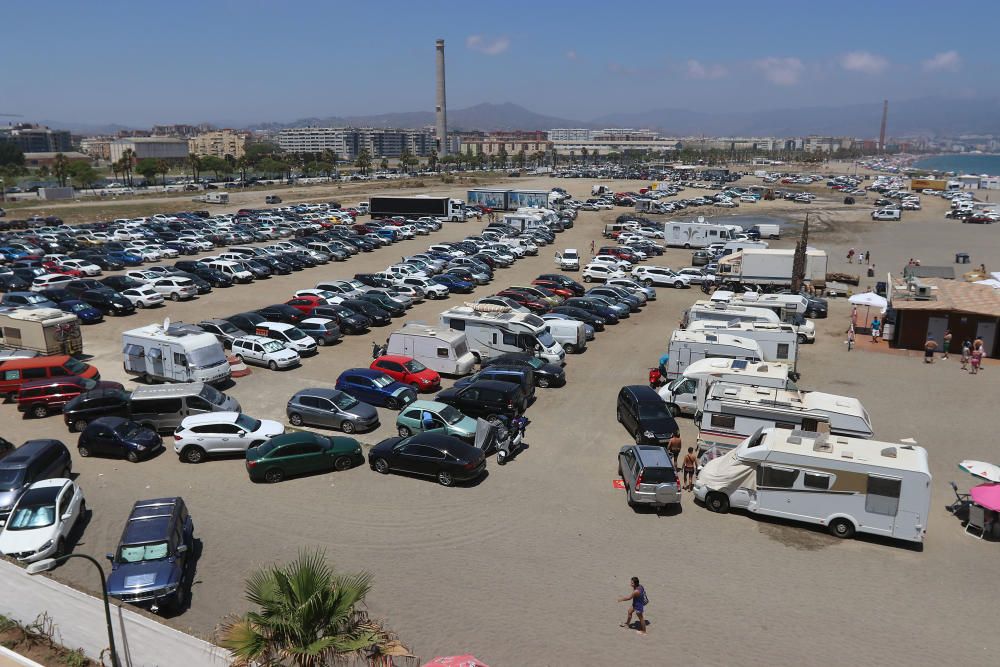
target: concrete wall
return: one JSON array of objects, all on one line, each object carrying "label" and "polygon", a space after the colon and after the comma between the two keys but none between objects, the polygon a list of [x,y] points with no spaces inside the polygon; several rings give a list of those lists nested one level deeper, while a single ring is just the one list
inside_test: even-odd
[{"label": "concrete wall", "polygon": [[[108,643],[106,626],[102,600],[73,589],[41,575],[32,576],[16,565],[0,561],[0,614],[24,624],[32,623],[41,613],[47,613],[56,627],[55,641],[70,649],[81,649],[91,658],[99,660]],[[118,654],[122,667],[142,667],[162,665],[183,665],[187,667],[220,667],[230,664],[228,652],[205,641],[183,633],[132,611],[112,601],[112,617]]]}]

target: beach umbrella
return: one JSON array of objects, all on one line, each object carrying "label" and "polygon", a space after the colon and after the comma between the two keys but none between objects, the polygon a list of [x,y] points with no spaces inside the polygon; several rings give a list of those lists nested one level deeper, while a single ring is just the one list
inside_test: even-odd
[{"label": "beach umbrella", "polygon": [[990,463],[972,460],[964,460],[959,463],[958,467],[965,472],[989,482],[1000,483],[1000,466]]},{"label": "beach umbrella", "polygon": [[974,487],[970,491],[970,497],[972,502],[987,509],[1000,512],[1000,484],[982,484]]},{"label": "beach umbrella", "polygon": [[868,317],[871,307],[879,308],[882,314],[887,310],[888,300],[873,292],[865,292],[852,295],[849,299],[850,303],[856,305],[862,305],[866,307],[866,313],[865,326],[867,326],[869,321]]},{"label": "beach umbrella", "polygon": [[421,667],[487,667],[487,665],[470,654],[455,656],[437,657]]}]

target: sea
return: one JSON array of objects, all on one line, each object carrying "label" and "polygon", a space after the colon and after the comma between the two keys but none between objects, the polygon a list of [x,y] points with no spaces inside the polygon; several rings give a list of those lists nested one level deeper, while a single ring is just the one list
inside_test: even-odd
[{"label": "sea", "polygon": [[953,172],[957,174],[990,175],[1000,175],[1000,154],[952,154],[948,155],[939,155],[921,159],[915,162],[913,166],[919,168],[944,172]]}]

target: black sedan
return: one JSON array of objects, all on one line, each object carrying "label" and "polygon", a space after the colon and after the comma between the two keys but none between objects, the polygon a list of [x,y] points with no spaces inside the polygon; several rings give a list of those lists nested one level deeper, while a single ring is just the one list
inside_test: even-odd
[{"label": "black sedan", "polygon": [[394,301],[386,295],[378,292],[369,292],[359,296],[358,299],[374,305],[388,313],[392,317],[400,317],[405,315],[405,307]]},{"label": "black sedan", "polygon": [[534,379],[535,385],[542,388],[562,386],[566,384],[566,377],[565,370],[560,366],[546,362],[541,358],[525,353],[508,353],[482,362],[482,368],[493,366],[522,368],[527,367],[534,371]]},{"label": "black sedan", "polygon": [[327,318],[335,321],[343,333],[355,335],[365,333],[369,329],[371,322],[368,317],[355,311],[338,304],[332,305],[319,306],[313,309],[310,317],[317,318]]},{"label": "black sedan", "polygon": [[388,325],[391,321],[390,315],[382,308],[370,302],[358,299],[348,299],[343,301],[340,305],[345,307],[368,318],[372,325],[379,326]]},{"label": "black sedan", "polygon": [[305,318],[305,314],[301,311],[293,307],[286,304],[273,304],[255,311],[268,321],[284,323],[295,325],[300,321]]},{"label": "black sedan", "polygon": [[144,283],[127,276],[119,275],[117,276],[110,276],[99,281],[101,285],[88,287],[88,289],[98,289],[102,286],[119,292],[125,289],[143,287]]},{"label": "black sedan", "polygon": [[439,483],[445,486],[451,486],[456,482],[472,480],[481,476],[487,467],[484,452],[452,436],[430,433],[421,433],[405,438],[393,437],[380,442],[369,451],[368,459],[371,469],[382,474],[396,471],[436,478]]},{"label": "black sedan", "polygon": [[135,307],[130,300],[115,291],[105,287],[100,289],[94,289],[86,290],[78,295],[79,299],[107,314],[112,314],[118,316],[131,314],[135,312]]},{"label": "black sedan", "polygon": [[565,315],[590,325],[597,331],[603,331],[605,328],[605,319],[596,314],[583,309],[570,306],[558,306],[551,309],[549,313]]},{"label": "black sedan", "polygon": [[590,297],[574,297],[567,300],[564,305],[588,311],[604,320],[606,324],[617,324],[619,320],[618,314],[612,309],[602,302]]}]

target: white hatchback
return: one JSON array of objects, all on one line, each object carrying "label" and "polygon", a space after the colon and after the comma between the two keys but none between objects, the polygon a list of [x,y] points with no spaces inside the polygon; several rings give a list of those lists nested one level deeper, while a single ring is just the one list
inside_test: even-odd
[{"label": "white hatchback", "polygon": [[154,307],[163,304],[164,300],[164,296],[148,285],[125,289],[120,293],[126,298],[135,306],[139,308]]},{"label": "white hatchback", "polygon": [[64,478],[53,478],[33,483],[14,506],[0,534],[0,553],[22,562],[32,562],[65,554],[70,533],[86,511],[82,490],[72,480]]}]

